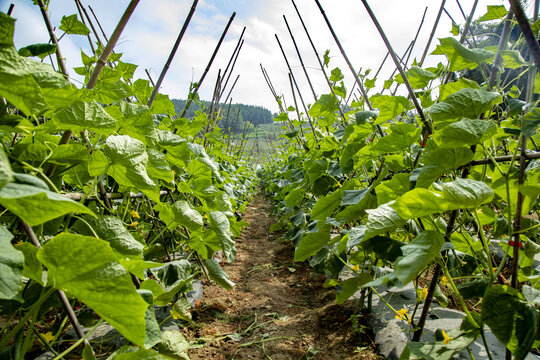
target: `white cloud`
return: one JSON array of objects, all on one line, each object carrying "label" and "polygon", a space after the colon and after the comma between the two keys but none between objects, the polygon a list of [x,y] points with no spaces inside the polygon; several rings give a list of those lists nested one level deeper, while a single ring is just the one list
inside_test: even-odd
[{"label": "white cloud", "polygon": [[[237,15],[221,48],[217,58],[201,89],[201,97],[210,99],[219,67],[224,70],[242,29],[246,25],[245,42],[229,85],[233,82],[237,74],[242,75],[233,93],[234,101],[265,106],[276,112],[277,107],[265,83],[259,67],[260,62],[267,69],[277,91],[285,95],[287,103],[292,103],[286,66],[273,34],[278,34],[282,43],[306,102],[312,103],[313,99],[282,17],[286,15],[315,88],[319,94],[328,92],[327,86],[306,36],[290,0],[201,0],[162,86],[162,91],[172,98],[186,98],[191,80],[198,81],[232,12],[237,10]],[[136,76],[146,78],[145,69],[149,69],[154,79],[158,77],[192,4],[192,0],[155,0],[140,2],[120,40],[117,51],[124,53],[122,60],[140,65]],[[334,29],[356,70],[369,68],[376,69],[386,54],[384,45],[360,0],[320,0]],[[413,56],[420,57],[432,27],[441,2],[425,0],[404,1],[400,0],[371,0],[370,4],[397,53],[402,54],[414,37],[426,5],[428,10]],[[319,10],[313,0],[295,0],[320,55],[330,48],[332,58],[330,67],[340,67],[346,76],[345,84],[350,89],[353,79],[334,42]],[[18,18],[15,41],[18,47],[37,42],[46,42],[48,38],[39,9],[28,2],[18,1],[13,16]],[[111,34],[129,1],[115,0],[115,6],[104,0],[82,1],[92,6],[107,34]],[[70,67],[80,66],[80,48],[89,53],[88,43],[83,36],[69,36],[62,39],[61,46]],[[58,27],[62,15],[77,13],[72,0],[51,0],[50,11],[52,22]],[[450,36],[451,22],[444,14],[435,38]],[[445,5],[456,21],[464,22],[455,2],[447,1]],[[481,0],[476,15],[484,14],[486,4],[508,4],[501,0]],[[390,75],[394,66],[388,58],[379,78],[380,83]],[[0,10],[9,7],[8,1],[0,0]],[[470,11],[471,2],[462,2],[465,12]],[[432,64],[442,60],[441,56],[428,60]],[[436,38],[430,48],[431,52],[437,44]]]}]

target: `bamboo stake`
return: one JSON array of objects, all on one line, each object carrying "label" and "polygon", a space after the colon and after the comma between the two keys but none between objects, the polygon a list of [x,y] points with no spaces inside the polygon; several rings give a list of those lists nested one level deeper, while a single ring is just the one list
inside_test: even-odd
[{"label": "bamboo stake", "polygon": [[[311,46],[315,54],[315,56],[319,64],[321,70],[323,74],[332,95],[337,99],[336,95],[333,88],[320,57],[316,48],[313,42],[301,15],[294,1],[295,0],[291,0],[297,14],[300,20],[304,30],[307,36]],[[347,121],[340,105],[339,110],[340,114],[344,122]],[[352,88],[351,91],[352,94]]]},{"label": "bamboo stake", "polygon": [[445,3],[446,0],[442,0],[440,8],[435,21],[427,43],[421,58],[419,65],[421,67],[426,57],[429,50],[429,48],[433,39],[441,17],[442,13],[444,9]]},{"label": "bamboo stake", "polygon": [[148,107],[150,108],[156,96],[173,59],[184,35],[197,6],[198,0],[194,0],[192,4],[191,8],[178,36],[174,45],[171,51],[168,59],[163,68],[152,93],[148,102]]},{"label": "bamboo stake", "polygon": [[507,44],[509,37],[512,23],[513,13],[511,9],[504,20],[504,24],[500,39],[499,40],[498,47],[493,63],[490,76],[488,83],[488,87],[491,89],[494,86],[501,69],[502,60],[503,60],[501,52],[506,49]]},{"label": "bamboo stake", "polygon": [[229,28],[237,12],[233,12],[222,34],[206,67],[198,83],[197,82],[193,91],[190,95],[182,112],[179,116],[180,118],[184,117],[190,106],[191,105],[193,96],[197,94],[207,74],[208,73],[213,62]]},{"label": "bamboo stake", "polygon": [[345,52],[326,15],[326,14],[319,1],[320,0],[315,0],[316,3],[331,33],[334,40],[338,46],[339,49],[358,85],[365,103],[369,110],[373,109],[369,100],[367,94],[361,81]]},{"label": "bamboo stake", "polygon": [[313,87],[312,83],[308,74],[302,58],[301,54],[299,50],[293,34],[288,23],[286,18],[283,14],[283,18],[290,36],[297,54],[303,70],[314,98],[314,101],[317,101],[317,96]]},{"label": "bamboo stake", "polygon": [[6,14],[9,16],[11,16],[12,13],[15,5],[12,3],[11,3],[8,10]]},{"label": "bamboo stake", "polygon": [[65,78],[69,81],[69,77],[67,68],[64,61],[64,57],[63,57],[58,44],[58,40],[54,32],[53,27],[51,23],[45,6],[43,0],[37,0],[43,18],[48,31],[51,42],[56,46],[56,54],[58,65],[61,71]]},{"label": "bamboo stake", "polygon": [[520,0],[510,0],[511,7],[515,15],[517,21],[522,31],[526,41],[529,47],[531,56],[537,68],[540,68],[540,45],[539,45],[535,35],[532,30],[527,18],[520,4]]},{"label": "bamboo stake", "polygon": [[[219,99],[221,99],[221,97],[223,94],[228,84],[230,77],[232,74],[237,60],[241,50],[243,48],[244,40],[242,40],[238,52],[237,52],[232,65],[231,69],[223,86],[222,91],[219,95]],[[234,87],[235,84],[238,79],[239,75],[238,75],[232,87]],[[229,95],[232,90],[232,88],[230,92],[229,90]]]},{"label": "bamboo stake", "polygon": [[[293,83],[291,74],[289,72],[288,76],[292,94],[296,112],[298,117],[298,120],[300,124],[299,126],[300,132],[302,136],[302,143],[298,140],[298,136],[296,136],[296,138],[300,145],[303,145],[304,149],[308,151],[307,147],[305,145],[305,141],[303,140],[305,137],[302,127],[302,124],[299,110],[298,109],[298,105],[296,99]],[[291,127],[292,125],[292,121],[288,120],[291,122]]]},{"label": "bamboo stake", "polygon": [[153,87],[155,87],[155,84],[148,70],[149,69],[145,69],[145,71],[149,80]]},{"label": "bamboo stake", "polygon": [[390,44],[388,39],[385,34],[378,21],[368,4],[366,0],[362,0],[362,4],[363,3],[370,17],[374,23],[384,42],[391,56],[403,79],[403,81],[408,90],[414,105],[420,117],[423,124],[426,128],[428,132],[428,134],[432,133],[431,126],[428,122],[411,86],[405,73]]},{"label": "bamboo stake", "polygon": [[[244,27],[239,38],[236,46],[230,58],[223,74],[223,78],[227,77],[225,81],[225,85],[223,87],[223,91],[224,91],[228,83],[229,79],[232,74],[235,64],[240,52],[244,42],[243,37],[246,29],[245,25]],[[232,66],[230,71],[229,73],[229,68],[231,65],[232,62]],[[221,95],[220,93],[220,99],[221,97],[222,93]]]},{"label": "bamboo stake", "polygon": [[91,6],[89,4],[88,7],[90,10],[95,20],[98,25],[106,42],[108,42],[109,41],[107,36],[102,27],[100,23]]},{"label": "bamboo stake", "polygon": [[[80,0],[74,0],[77,6],[79,14],[80,14],[82,22],[86,25],[86,22],[84,18],[86,17],[94,35],[96,36],[96,40],[101,47],[103,45],[90,19],[86,10],[83,6]],[[95,49],[89,33],[88,38],[91,48],[94,54],[96,54]]]}]

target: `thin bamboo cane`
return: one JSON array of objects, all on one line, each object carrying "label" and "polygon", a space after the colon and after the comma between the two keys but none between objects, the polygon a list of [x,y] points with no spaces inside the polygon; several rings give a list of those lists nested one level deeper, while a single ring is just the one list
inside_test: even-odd
[{"label": "thin bamboo cane", "polygon": [[43,18],[48,31],[51,42],[56,46],[56,54],[58,65],[63,75],[64,75],[68,81],[69,79],[68,71],[64,61],[62,54],[58,45],[58,40],[54,32],[53,27],[51,23],[45,6],[43,0],[37,0]]},{"label": "thin bamboo cane", "polygon": [[152,107],[151,106],[156,96],[173,59],[190,22],[193,15],[196,9],[197,4],[199,0],[194,0],[192,4],[191,8],[178,36],[175,43],[165,64],[162,70],[152,93],[149,99],[148,103],[148,107]]},{"label": "thin bamboo cane", "polygon": [[103,36],[105,41],[107,42],[109,41],[107,36],[102,27],[100,22],[95,13],[90,5],[88,5],[88,7],[90,10],[95,20],[98,25]]},{"label": "thin bamboo cane", "polygon": [[435,21],[427,43],[423,53],[420,62],[419,60],[419,64],[420,68],[422,66],[425,59],[429,50],[430,46],[435,34],[437,28],[440,21],[441,16],[444,9],[445,3],[446,0],[442,0],[441,2],[441,6],[440,7]]},{"label": "thin bamboo cane", "polygon": [[[232,74],[241,50],[243,48],[244,40],[242,40],[233,62],[232,65],[230,72],[229,72],[226,80],[225,83],[222,88],[222,91],[220,92],[218,102],[221,97],[226,89],[227,86],[229,81],[230,77]],[[239,74],[235,81],[235,83],[238,79]],[[234,88],[234,83],[233,86]]]},{"label": "thin bamboo cane", "polygon": [[223,32],[205,69],[198,83],[197,82],[193,91],[190,95],[182,112],[179,116],[180,118],[184,117],[190,106],[192,102],[193,97],[197,94],[206,76],[209,71],[212,64],[223,41],[233,20],[234,20],[236,13],[237,12],[233,12]]},{"label": "thin bamboo cane", "polygon": [[[85,15],[84,14],[82,5],[79,0],[74,0],[81,18],[82,23],[87,27],[87,23],[85,19]],[[96,55],[96,51],[91,37],[91,31],[87,36],[88,41],[93,54]],[[96,36],[98,43],[101,43],[98,38],[92,23],[91,25],[90,23],[92,30]]]},{"label": "thin bamboo cane", "polygon": [[517,21],[522,31],[528,46],[529,46],[531,56],[537,68],[540,68],[540,46],[536,37],[532,30],[527,18],[522,8],[519,0],[510,0],[511,5]]}]

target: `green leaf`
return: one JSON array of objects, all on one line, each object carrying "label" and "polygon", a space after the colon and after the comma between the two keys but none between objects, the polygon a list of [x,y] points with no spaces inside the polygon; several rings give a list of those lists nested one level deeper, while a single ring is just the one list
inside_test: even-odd
[{"label": "green leaf", "polygon": [[385,181],[380,184],[376,186],[375,191],[377,195],[377,200],[379,205],[384,204],[393,200],[410,190],[411,187],[409,179],[409,174],[400,173],[394,175],[391,180]]},{"label": "green leaf", "polygon": [[204,259],[204,264],[207,269],[209,273],[209,277],[215,282],[229,291],[235,284],[229,278],[229,277],[221,267],[220,267],[218,262],[214,259]]},{"label": "green leaf", "polygon": [[69,86],[67,80],[59,73],[55,72],[51,66],[43,63],[37,62],[19,55],[13,46],[4,46],[0,48],[0,96],[2,96],[27,116],[34,115],[38,116],[50,108],[43,93],[48,89],[57,89]]},{"label": "green leaf", "polygon": [[29,57],[36,56],[43,60],[47,56],[56,52],[57,47],[55,44],[41,43],[39,44],[35,44],[29,45],[18,50],[18,54],[22,56]]},{"label": "green leaf", "polygon": [[406,97],[400,96],[382,95],[378,94],[371,97],[370,100],[373,107],[379,109],[379,115],[373,124],[375,125],[380,124],[392,119],[396,116],[402,113],[407,110],[412,108],[412,104]]},{"label": "green leaf", "polygon": [[25,184],[9,183],[0,190],[0,204],[31,226],[36,226],[69,213],[73,212],[90,214],[93,215],[93,212],[85,206],[56,193],[34,186]]},{"label": "green leaf", "polygon": [[[428,70],[423,69],[417,66],[411,66],[410,69],[405,72],[405,74],[411,85],[414,89],[420,89],[426,87],[431,80],[435,79],[438,76],[432,72]],[[402,76],[399,73],[396,77],[396,81],[399,83],[404,83]]]},{"label": "green leaf", "polygon": [[330,229],[328,228],[321,231],[313,232],[306,233],[299,242],[294,255],[294,261],[304,261],[319,252],[330,240]]},{"label": "green leaf", "polygon": [[122,347],[107,359],[114,360],[172,360],[173,358],[163,355],[155,351],[151,350],[143,350],[137,347]]},{"label": "green leaf", "polygon": [[439,102],[441,102],[449,96],[464,88],[481,89],[480,85],[476,82],[462,77],[458,81],[449,83],[443,84],[439,87]]},{"label": "green leaf", "polygon": [[479,181],[458,178],[454,181],[442,184],[442,192],[433,191],[421,188],[416,188],[406,193],[397,199],[391,206],[399,215],[402,219],[408,219],[430,215],[447,211],[468,208],[476,208],[488,201],[493,197],[493,190],[483,182]]},{"label": "green leaf", "polygon": [[62,30],[68,34],[76,34],[85,36],[89,35],[90,31],[86,26],[86,25],[77,19],[77,15],[74,14],[69,16],[63,16],[61,20],[61,25],[58,29]]},{"label": "green leaf", "polygon": [[360,289],[362,285],[366,283],[372,279],[372,276],[367,273],[363,273],[359,275],[354,277],[353,277],[341,282],[341,291],[338,292],[336,299],[336,304],[342,304],[346,301],[352,296]]},{"label": "green leaf", "polygon": [[486,120],[479,120],[463,119],[459,121],[451,123],[435,133],[434,138],[440,148],[461,148],[459,147],[479,144],[486,140],[491,139],[497,132],[497,127],[492,121]]},{"label": "green leaf", "polygon": [[337,207],[340,206],[343,194],[343,190],[339,189],[338,190],[323,197],[319,198],[319,199],[312,208],[311,217],[314,220],[318,220],[325,221],[327,217],[330,217]]},{"label": "green leaf", "polygon": [[15,300],[21,302],[23,302],[20,291],[23,284],[23,271],[24,257],[22,253],[18,251],[12,246],[11,241],[13,235],[8,231],[6,227],[2,225],[0,228],[0,299],[7,300]]},{"label": "green leaf", "polygon": [[13,174],[8,157],[6,155],[3,149],[0,149],[0,189],[2,188],[8,183],[13,180]]},{"label": "green leaf", "polygon": [[149,305],[145,312],[145,340],[144,347],[150,348],[162,341],[161,334],[161,330],[159,324],[156,319],[153,301],[153,295],[151,291],[143,289],[138,289],[137,292],[143,299]]},{"label": "green leaf", "polygon": [[15,248],[20,251],[24,254],[24,267],[22,272],[23,276],[27,277],[35,281],[43,286],[43,271],[42,266],[37,257],[37,253],[39,249],[34,245],[28,242],[17,244]]},{"label": "green leaf", "polygon": [[163,355],[168,355],[175,359],[189,360],[189,356],[187,355],[187,351],[190,347],[189,343],[182,334],[181,332],[169,330],[162,333],[163,341],[158,346],[159,353]]},{"label": "green leaf", "polygon": [[436,122],[458,119],[464,117],[476,117],[491,109],[496,104],[500,103],[502,98],[499,93],[468,88],[464,88],[453,94],[448,96],[445,100],[430,107],[428,111],[432,118]]},{"label": "green leaf", "polygon": [[393,230],[396,228],[405,224],[406,220],[401,218],[391,205],[393,204],[391,203],[381,205],[374,209],[369,209],[365,211],[368,213],[368,219],[366,224],[367,230],[365,235],[365,239],[372,237],[381,233]]},{"label": "green leaf", "polygon": [[63,165],[68,165],[84,163],[90,159],[90,154],[88,149],[84,145],[80,144],[64,144],[58,146],[54,148],[52,154],[49,158],[48,161],[52,163]]},{"label": "green leaf", "polygon": [[174,180],[174,175],[171,168],[166,160],[166,155],[160,152],[150,148],[147,149],[148,159],[147,170],[148,174],[151,178],[164,180],[166,182],[170,182]]},{"label": "green leaf", "polygon": [[463,70],[467,68],[474,69],[483,63],[491,61],[495,55],[493,52],[481,49],[469,49],[464,46],[457,40],[453,38],[444,38],[439,39],[440,45],[431,53],[434,55],[445,55],[450,63],[449,71],[456,71]]},{"label": "green leaf", "polygon": [[157,143],[158,138],[150,109],[146,106],[125,102],[121,102],[120,107],[123,117],[119,121],[119,133],[128,135],[136,139],[141,141],[150,147]]},{"label": "green leaf", "polygon": [[420,137],[421,129],[411,124],[399,123],[392,126],[390,134],[379,139],[379,141],[361,149],[354,157],[370,154],[379,154],[397,152],[407,148],[417,141]]},{"label": "green leaf", "polygon": [[377,258],[381,259],[386,261],[393,262],[399,257],[403,255],[401,248],[404,244],[404,243],[388,237],[379,236],[375,236],[368,239],[364,239],[360,244],[364,250],[370,253],[372,252],[376,254]]},{"label": "green leaf", "polygon": [[486,14],[482,15],[477,21],[478,22],[482,22],[501,19],[506,16],[508,12],[503,5],[488,5]]},{"label": "green leaf", "polygon": [[409,243],[402,246],[401,250],[404,255],[396,259],[394,266],[394,275],[403,286],[418,276],[420,272],[424,270],[429,264],[437,258],[444,242],[443,236],[437,231],[424,231],[417,236]]},{"label": "green leaf", "polygon": [[86,304],[113,326],[124,336],[129,340],[140,346],[145,346],[145,311],[149,306],[137,293],[128,273],[117,260],[109,244],[102,240],[84,236],[64,233],[57,236],[45,243],[38,253],[38,258],[48,269],[48,282],[56,288],[67,292]]},{"label": "green leaf", "polygon": [[344,76],[339,68],[335,68],[331,71],[331,75],[329,79],[332,82],[337,82],[344,79]]},{"label": "green leaf", "polygon": [[134,64],[129,63],[125,63],[121,61],[118,61],[115,69],[119,71],[121,73],[121,77],[125,80],[127,81],[132,79],[134,75],[134,73],[138,66]]},{"label": "green leaf", "polygon": [[459,25],[454,22],[452,22],[451,34],[455,36],[458,36],[460,32],[460,28]]},{"label": "green leaf", "polygon": [[65,130],[70,130],[74,132],[79,132],[85,130],[90,130],[102,135],[107,135],[112,133],[117,124],[116,120],[109,115],[103,108],[102,106],[95,101],[89,102],[77,101],[69,106],[61,109],[53,114],[53,119],[54,123],[58,129]]},{"label": "green leaf", "polygon": [[459,168],[459,167],[468,163],[473,160],[474,155],[470,149],[466,147],[462,147],[460,148],[454,148],[450,149],[440,148],[428,151],[424,156],[424,165],[417,179],[416,187],[428,187],[440,176],[447,171]]},{"label": "green leaf", "polygon": [[236,254],[236,250],[234,242],[230,228],[230,224],[228,219],[222,212],[216,211],[212,211],[209,215],[210,225],[210,229],[215,232],[221,244],[226,260],[230,262],[234,261]]},{"label": "green leaf", "polygon": [[84,221],[79,220],[75,223],[73,228],[82,235],[91,236],[95,233],[99,238],[108,242],[115,253],[118,256],[122,258],[141,258],[144,247],[141,243],[135,240],[131,234],[125,227],[123,223],[119,218],[112,216],[108,216],[98,215],[97,218],[84,217]]},{"label": "green leaf", "polygon": [[297,206],[303,201],[305,192],[302,188],[296,188],[291,190],[287,196],[285,196],[284,201],[285,206],[289,207],[293,207]]},{"label": "green leaf", "polygon": [[15,19],[11,17],[4,13],[0,13],[0,45],[5,46],[13,46],[13,42],[14,30]]},{"label": "green leaf", "polygon": [[503,343],[512,353],[516,359],[524,359],[529,351],[535,340],[538,326],[538,313],[536,309],[527,303],[521,294],[516,290],[508,286],[491,286],[487,290],[482,301],[482,321],[488,325],[497,339]]},{"label": "green leaf", "polygon": [[186,226],[190,231],[194,231],[202,229],[203,223],[202,215],[190,205],[187,201],[181,200],[176,202],[172,205],[172,209],[175,217],[175,221],[182,226]]},{"label": "green leaf", "polygon": [[141,142],[126,135],[108,136],[102,151],[110,161],[110,166],[106,174],[111,176],[121,185],[134,188],[142,191],[154,201],[159,202],[159,194],[157,186],[150,178],[146,170],[148,159],[145,145]]},{"label": "green leaf", "polygon": [[540,109],[535,108],[522,117],[522,128],[521,133],[522,131],[523,136],[530,138],[536,133],[537,129],[540,124]]}]

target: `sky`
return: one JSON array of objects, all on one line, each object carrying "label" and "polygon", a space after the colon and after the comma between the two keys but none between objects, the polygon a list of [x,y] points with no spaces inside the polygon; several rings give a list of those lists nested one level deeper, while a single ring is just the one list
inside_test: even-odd
[{"label": "sky", "polygon": [[[278,107],[262,75],[260,64],[266,69],[278,94],[283,95],[287,105],[293,105],[286,64],[275,38],[276,33],[282,43],[305,102],[311,105],[314,101],[283,18],[285,14],[316,92],[320,95],[329,92],[316,58],[290,0],[199,0],[196,10],[160,90],[171,98],[186,98],[190,83],[200,78],[232,13],[237,13],[213,64],[200,90],[201,99],[211,99],[219,68],[224,70],[233,52],[243,28],[246,26],[245,41],[229,83],[229,90],[236,75],[241,75],[232,94],[233,102],[264,106],[273,112],[278,112]],[[135,77],[147,79],[146,68],[154,80],[158,78],[193,2],[192,0],[141,0],[136,8],[115,49],[123,54],[121,60],[138,65]],[[383,60],[387,52],[383,42],[360,0],[319,0],[356,71],[371,68],[374,73]],[[403,54],[416,34],[427,6],[427,12],[412,57],[421,58],[441,3],[433,0],[370,0],[369,3],[397,54]],[[345,76],[345,86],[349,91],[354,81],[314,0],[295,0],[319,55],[330,49],[330,70],[338,66]],[[12,15],[16,20],[14,45],[19,48],[30,44],[48,42],[49,38],[39,9],[29,0],[0,0],[0,11],[6,12],[12,2],[15,6]],[[129,0],[82,0],[83,5],[92,7],[106,34],[110,36],[128,4]],[[91,53],[87,38],[80,35],[68,35],[61,39],[60,46],[71,76],[78,81],[72,67],[82,66],[80,51]],[[59,27],[62,16],[78,13],[73,0],[50,0],[49,13],[53,25]],[[444,13],[429,51],[433,51],[438,43],[436,39],[451,36],[451,19]],[[455,21],[463,27],[465,20],[455,0],[447,0],[445,8]],[[488,5],[503,5],[508,8],[508,0],[480,0],[474,18],[484,15]],[[395,68],[388,58],[378,78],[376,87],[380,88]],[[473,0],[459,0],[466,15],[471,11]],[[429,56],[425,65],[434,65],[446,59],[440,56]],[[56,30],[57,37],[62,35],[62,31]]]}]

